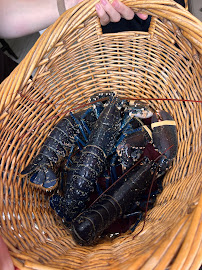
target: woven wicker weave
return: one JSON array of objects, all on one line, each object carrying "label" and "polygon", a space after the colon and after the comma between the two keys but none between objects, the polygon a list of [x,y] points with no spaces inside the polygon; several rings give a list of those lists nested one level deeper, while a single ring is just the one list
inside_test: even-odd
[{"label": "woven wicker weave", "polygon": [[[49,207],[49,194],[30,187],[26,178],[20,177],[20,172],[37,153],[52,127],[64,114],[66,110],[87,102],[89,97],[96,92],[111,91],[116,90],[121,97],[156,98],[194,100],[202,100],[201,79],[202,23],[183,8],[170,0],[126,0],[122,2],[136,10],[152,15],[152,21],[148,32],[126,32],[111,34],[103,34],[94,7],[96,1],[85,2],[66,12],[51,26],[42,35],[21,63],[1,85],[0,94],[0,150],[0,233],[9,248],[14,264],[21,269],[38,269],[42,270],[65,269],[167,269],[198,269],[202,260],[202,201],[201,190],[202,168],[202,106],[201,102],[161,100],[151,100],[147,101],[155,108],[169,110],[177,123],[179,150],[172,169],[167,173],[163,183],[163,191],[158,197],[154,208],[149,212],[143,232],[133,239],[133,234],[126,233],[113,240],[105,239],[93,247],[82,247],[75,244],[66,228]],[[140,231],[141,222],[134,233]],[[29,77],[35,71],[32,81]]]}]

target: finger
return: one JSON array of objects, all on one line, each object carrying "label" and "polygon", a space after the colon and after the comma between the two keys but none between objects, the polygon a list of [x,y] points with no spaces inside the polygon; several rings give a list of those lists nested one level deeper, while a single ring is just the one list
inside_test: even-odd
[{"label": "finger", "polygon": [[111,22],[119,22],[121,18],[121,16],[119,12],[107,1],[109,0],[102,0],[100,1],[101,5],[105,11],[108,15],[110,19]]},{"label": "finger", "polygon": [[14,267],[9,253],[8,250],[7,246],[6,246],[1,237],[0,238],[0,269],[3,270],[14,270]]},{"label": "finger", "polygon": [[97,14],[100,19],[100,21],[101,25],[105,26],[106,25],[110,22],[110,19],[108,15],[104,9],[103,8],[101,4],[98,3],[95,5]]},{"label": "finger", "polygon": [[149,17],[148,16],[147,14],[137,13],[136,13],[139,18],[143,20],[145,20]]},{"label": "finger", "polygon": [[132,9],[128,7],[118,0],[114,0],[112,4],[112,5],[117,12],[121,15],[121,17],[125,18],[127,20],[132,20],[134,16],[134,13]]}]

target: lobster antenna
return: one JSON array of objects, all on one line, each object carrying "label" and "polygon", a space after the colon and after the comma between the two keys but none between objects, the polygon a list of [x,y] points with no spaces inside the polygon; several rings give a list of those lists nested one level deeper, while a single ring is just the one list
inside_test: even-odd
[{"label": "lobster antenna", "polygon": [[[109,98],[107,97],[103,97],[105,98],[102,98],[98,100],[93,101],[89,103],[80,105],[75,107],[71,109],[68,109],[60,114],[58,115],[60,116],[65,115],[72,112],[73,111],[80,109],[81,109],[90,105],[92,105],[98,102],[98,101],[103,102],[101,101],[105,101]],[[34,128],[31,129],[26,132],[26,134],[29,133],[33,132],[36,128],[42,126],[42,124],[46,123],[47,121],[55,119],[58,116],[52,116],[43,121],[39,124],[35,125]],[[24,137],[26,135],[22,135],[18,138],[20,139]],[[10,129],[13,130],[15,129]]]},{"label": "lobster antenna", "polygon": [[[185,102],[189,102],[202,103],[202,100],[181,99],[167,98],[128,98],[126,99],[141,101],[141,100],[148,101],[172,101]],[[81,105],[71,109],[69,109],[60,114],[60,116],[82,108],[86,106],[91,105],[99,101],[104,101],[108,99],[107,97],[94,101],[90,102],[91,103]],[[44,123],[45,123],[49,120],[56,118],[56,116],[51,116],[53,117],[48,118],[40,124],[36,125],[34,129],[30,129],[30,132],[30,133],[35,130],[38,126],[40,126]],[[22,97],[29,100],[29,101],[36,102],[35,100],[31,99],[30,99],[25,95],[20,92],[21,97]],[[53,104],[49,102],[48,102],[36,101],[40,104]],[[114,91],[114,92],[117,97],[117,91]],[[25,136],[26,135],[23,135],[19,137],[21,138]],[[29,131],[29,130],[26,132],[27,134]],[[121,98],[119,99],[123,99],[125,98]]]},{"label": "lobster antenna", "polygon": [[[153,185],[157,177],[157,171],[159,167],[159,165],[158,165],[155,171],[154,176],[151,183],[148,195],[146,207],[145,211],[145,215],[142,228],[141,227],[140,231],[133,236],[133,239],[140,234],[143,230],[145,226],[147,213],[148,211],[148,207],[149,201],[151,194],[151,190],[152,192]],[[175,145],[172,145],[164,151],[161,155],[157,157],[154,161],[155,162],[163,155],[171,148]]]},{"label": "lobster antenna", "polygon": [[134,235],[132,239],[133,239],[140,234],[143,230],[145,226],[147,213],[148,211],[149,200],[151,195],[151,190],[152,192],[153,185],[157,177],[157,171],[159,167],[158,165],[155,171],[154,176],[151,183],[147,199],[147,202],[145,211],[145,215],[142,228],[141,228],[139,232]]},{"label": "lobster antenna", "polygon": [[162,154],[158,156],[154,161],[155,162],[169,150],[175,145],[172,145],[166,149],[163,153],[160,153]]},{"label": "lobster antenna", "polygon": [[[153,101],[157,101],[155,100],[164,101],[170,101],[187,102],[191,102],[202,103],[202,100],[196,100],[186,99],[182,99],[166,98],[129,98],[132,100],[143,100],[148,101],[146,100]],[[28,100],[32,102],[37,102],[39,104],[46,104],[50,105],[53,103],[51,102],[41,101],[37,101],[28,97],[24,94],[21,92],[19,93],[21,97]],[[112,91],[116,94],[114,95],[117,95],[117,91]],[[122,97],[121,99],[123,99]]]},{"label": "lobster antenna", "polygon": [[[128,99],[134,100],[138,100],[142,101],[140,100],[149,101],[172,101],[185,102],[189,102],[202,103],[202,100],[196,100],[186,99],[182,99],[166,98],[130,98]],[[123,99],[122,97],[121,99]]]}]

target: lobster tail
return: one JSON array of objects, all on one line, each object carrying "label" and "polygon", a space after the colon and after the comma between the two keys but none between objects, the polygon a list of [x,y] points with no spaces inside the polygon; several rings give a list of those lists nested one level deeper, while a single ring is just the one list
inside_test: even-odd
[{"label": "lobster tail", "polygon": [[42,168],[44,169],[40,169],[33,174],[30,179],[30,182],[35,185],[40,186],[44,189],[48,191],[54,189],[57,185],[58,184],[57,177],[54,172],[53,172],[51,168],[45,167]]},{"label": "lobster tail", "polygon": [[44,166],[45,165],[49,165],[50,163],[49,159],[45,156],[41,154],[40,154],[36,156],[33,160],[21,173],[23,175],[30,174],[38,170],[39,170],[39,168]]}]

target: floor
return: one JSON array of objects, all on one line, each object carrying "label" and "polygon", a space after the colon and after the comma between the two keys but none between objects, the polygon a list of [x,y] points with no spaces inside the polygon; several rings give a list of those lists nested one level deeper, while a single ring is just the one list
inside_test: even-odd
[{"label": "floor", "polygon": [[38,38],[39,38],[40,34],[38,32],[21,38],[12,39],[6,40],[6,41],[14,52],[18,57],[18,59],[16,59],[5,52],[5,53],[15,61],[19,63],[22,61],[22,60],[33,46]]},{"label": "floor", "polygon": [[188,4],[190,12],[201,21],[202,21],[202,1],[200,0],[188,0]]}]

